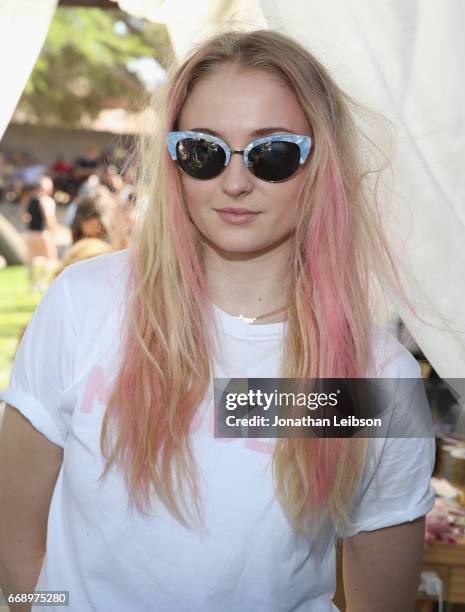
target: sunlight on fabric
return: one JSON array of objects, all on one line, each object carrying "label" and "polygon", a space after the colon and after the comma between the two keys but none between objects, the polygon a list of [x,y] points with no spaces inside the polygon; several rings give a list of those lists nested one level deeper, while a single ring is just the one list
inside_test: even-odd
[{"label": "sunlight on fabric", "polygon": [[139,18],[144,18],[156,22],[166,23],[166,21],[169,17],[169,11],[167,11],[167,3],[162,0],[111,0],[119,5],[119,8],[129,14]]},{"label": "sunlight on fabric", "polygon": [[465,4],[459,0],[442,3],[375,2],[334,0],[330,3],[308,0],[303,9],[300,0],[260,0],[270,28],[283,30],[297,38],[315,52],[349,94],[384,114],[394,123],[397,135],[396,149],[393,159],[395,193],[386,216],[388,231],[401,259],[409,265],[418,285],[411,297],[431,325],[424,325],[403,309],[396,309],[422,350],[441,377],[464,377],[465,372],[465,174],[462,169],[465,156],[465,75],[463,69],[465,42],[462,25],[465,21]]},{"label": "sunlight on fabric", "polygon": [[1,138],[10,120],[41,49],[57,4],[57,0],[3,0],[0,4],[0,56],[2,60],[2,94],[0,98],[0,138]]},{"label": "sunlight on fabric", "polygon": [[135,16],[166,24],[175,53],[178,57],[182,57],[191,46],[203,38],[216,32],[221,27],[237,25],[244,29],[253,29],[261,27],[268,27],[258,0],[197,0],[193,2],[181,0],[111,0],[118,3],[121,9]]}]

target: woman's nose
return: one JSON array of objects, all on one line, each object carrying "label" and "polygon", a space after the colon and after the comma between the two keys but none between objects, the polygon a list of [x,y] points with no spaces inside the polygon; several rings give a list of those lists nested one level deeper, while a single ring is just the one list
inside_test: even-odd
[{"label": "woman's nose", "polygon": [[253,177],[245,165],[242,153],[233,153],[228,165],[221,175],[222,189],[225,193],[232,197],[237,197],[244,194],[250,193],[253,189]]}]

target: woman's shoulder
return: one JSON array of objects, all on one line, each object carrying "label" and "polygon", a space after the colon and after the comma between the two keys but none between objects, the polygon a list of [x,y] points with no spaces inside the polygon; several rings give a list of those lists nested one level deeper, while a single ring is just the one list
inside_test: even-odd
[{"label": "woman's shoulder", "polygon": [[74,317],[89,324],[91,320],[100,320],[107,315],[114,315],[126,301],[128,293],[127,288],[130,264],[130,248],[108,253],[74,263],[66,267],[60,275],[65,276],[70,305]]},{"label": "woman's shoulder", "polygon": [[410,351],[404,346],[385,328],[373,322],[372,329],[373,372],[372,370],[369,376],[387,378],[416,378],[420,377],[420,368],[418,363]]}]

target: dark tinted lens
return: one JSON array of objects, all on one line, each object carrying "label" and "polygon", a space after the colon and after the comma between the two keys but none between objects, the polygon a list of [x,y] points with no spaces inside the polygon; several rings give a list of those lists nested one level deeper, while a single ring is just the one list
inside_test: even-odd
[{"label": "dark tinted lens", "polygon": [[268,181],[275,182],[287,179],[295,173],[299,166],[300,158],[300,150],[297,144],[291,142],[281,141],[271,141],[258,145],[251,150],[248,155],[249,163],[249,167],[253,174],[259,178]]},{"label": "dark tinted lens", "polygon": [[178,142],[176,146],[177,156],[177,163],[185,173],[193,177],[199,179],[208,179],[216,176],[224,169],[225,156],[225,152],[221,146],[216,143],[211,142],[201,139],[186,138]]}]

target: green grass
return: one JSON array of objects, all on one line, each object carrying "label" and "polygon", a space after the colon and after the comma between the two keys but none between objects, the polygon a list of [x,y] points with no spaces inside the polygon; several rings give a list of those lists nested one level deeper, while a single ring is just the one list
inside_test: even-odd
[{"label": "green grass", "polygon": [[41,295],[30,291],[28,284],[27,269],[23,266],[11,266],[0,270],[0,389],[7,385],[15,352],[20,334],[29,321],[36,305],[40,301]]}]

